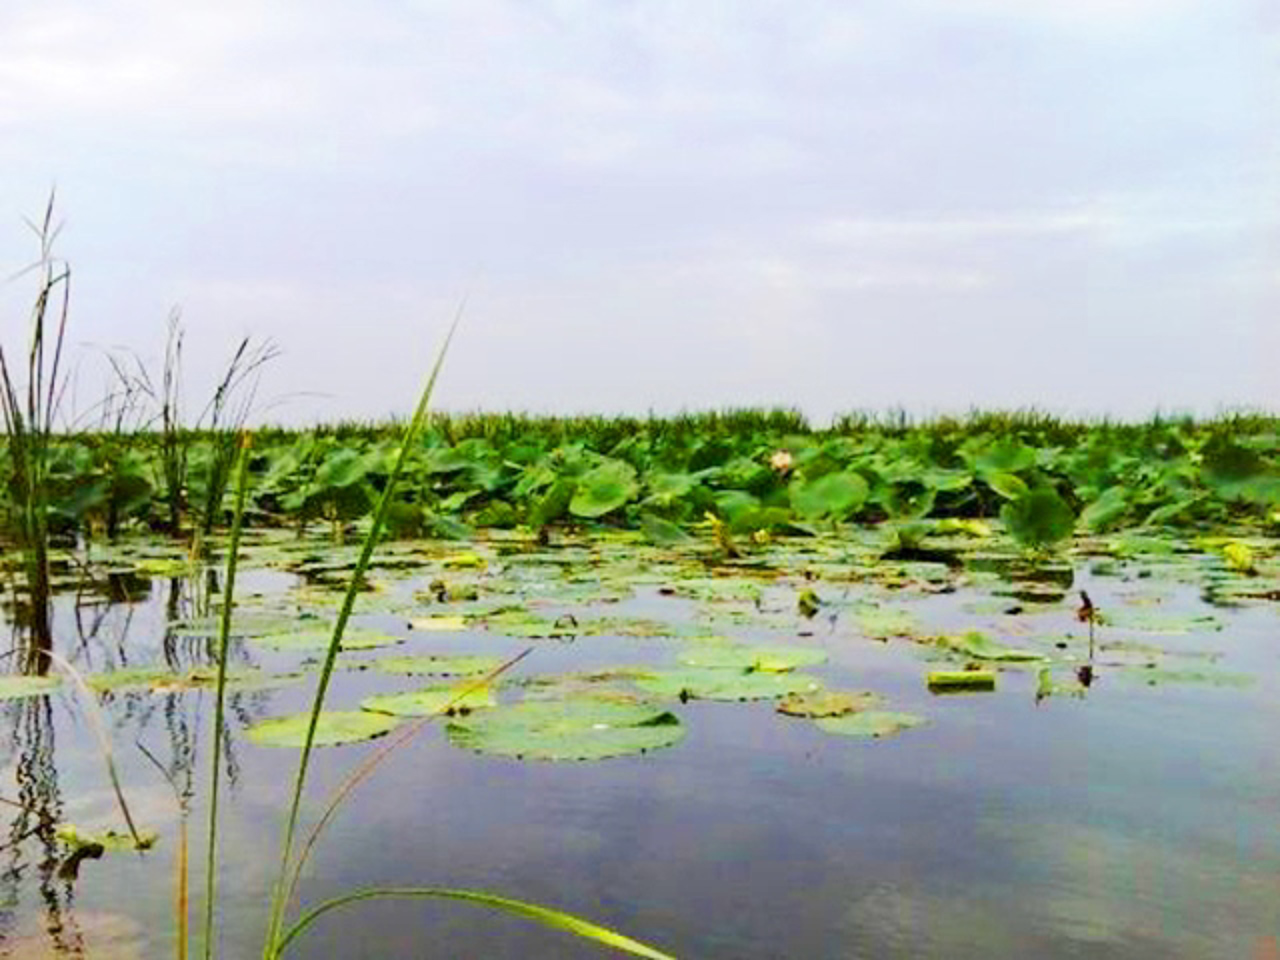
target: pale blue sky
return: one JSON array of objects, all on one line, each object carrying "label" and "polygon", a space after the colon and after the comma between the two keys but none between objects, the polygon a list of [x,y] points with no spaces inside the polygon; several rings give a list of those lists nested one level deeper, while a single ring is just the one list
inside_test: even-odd
[{"label": "pale blue sky", "polygon": [[[264,377],[263,399],[290,397],[267,416],[297,422],[407,411],[456,303],[469,296],[465,320],[440,386],[440,404],[452,409],[633,412],[731,405],[794,404],[821,421],[837,410],[904,407],[917,413],[1032,406],[1064,413],[1146,416],[1157,410],[1280,405],[1280,5],[1268,0],[923,0],[756,2],[752,0],[420,0],[176,3],[159,0],[8,0],[0,8],[0,267],[7,274],[31,252],[20,217],[37,212],[55,182],[77,286],[71,333],[82,361],[81,407],[96,390],[92,344],[121,344],[158,357],[170,308],[181,306],[189,329],[189,382],[198,394],[241,333],[272,337],[284,351]],[[29,284],[0,290],[4,342],[20,334]]]}]

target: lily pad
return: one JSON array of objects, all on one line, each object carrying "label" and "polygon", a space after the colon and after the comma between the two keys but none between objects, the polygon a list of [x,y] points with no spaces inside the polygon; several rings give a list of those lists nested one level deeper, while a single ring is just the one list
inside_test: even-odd
[{"label": "lily pad", "polygon": [[684,735],[684,728],[676,716],[651,704],[628,704],[585,698],[562,701],[530,701],[478,712],[447,724],[447,736],[456,745],[468,749],[524,759],[551,760],[593,760],[645,752],[674,744]]},{"label": "lily pad", "polygon": [[449,615],[451,616],[433,616],[414,618],[409,621],[413,630],[435,632],[458,632],[466,629],[467,619],[463,616]]},{"label": "lily pad", "polygon": [[744,671],[785,672],[801,666],[809,666],[825,662],[828,656],[824,651],[811,647],[789,646],[751,646],[735,644],[720,644],[704,643],[690,646],[678,655],[679,662],[689,666],[739,669]]},{"label": "lily pad", "polygon": [[[319,717],[313,744],[317,746],[341,745],[375,738],[386,734],[399,723],[399,719],[384,713],[362,711],[322,711]],[[310,719],[310,712],[269,718],[249,727],[246,732],[248,739],[262,746],[303,747]]]},{"label": "lily pad", "polygon": [[1030,651],[1005,647],[996,643],[979,631],[970,631],[961,636],[945,636],[938,639],[939,644],[977,659],[995,661],[1020,662],[1038,661],[1044,659],[1040,654]]},{"label": "lily pad", "polygon": [[416,675],[463,676],[487,673],[497,669],[503,662],[500,657],[481,655],[426,655],[386,656],[360,663],[358,669],[370,668],[386,673]]},{"label": "lily pad", "polygon": [[971,692],[988,691],[994,690],[996,685],[996,674],[989,670],[962,670],[958,671],[931,671],[927,677],[927,685],[929,690],[934,693]]},{"label": "lily pad", "polygon": [[[253,644],[279,650],[323,650],[328,648],[332,637],[332,629],[304,630],[271,634],[249,638]],[[347,650],[371,649],[403,643],[403,638],[378,631],[355,628],[347,628],[341,638],[340,649]]]},{"label": "lily pad", "polygon": [[880,704],[883,700],[879,695],[869,692],[852,693],[833,691],[817,691],[786,696],[777,706],[777,712],[792,716],[813,718],[834,717],[869,709]]},{"label": "lily pad", "polygon": [[471,710],[496,706],[496,701],[489,686],[485,685],[468,691],[453,687],[431,687],[403,693],[371,696],[361,701],[361,709],[398,716],[423,716],[441,714],[467,713]]},{"label": "lily pad", "polygon": [[791,672],[748,672],[739,670],[692,667],[691,668],[656,671],[651,676],[638,678],[635,682],[640,689],[655,695],[671,698],[737,701],[780,698],[792,694],[811,693],[821,689],[821,679],[811,675]]},{"label": "lily pad", "polygon": [[825,732],[847,736],[869,738],[884,738],[927,723],[925,718],[909,713],[865,710],[834,717],[825,717],[815,720],[815,724]]},{"label": "lily pad", "polygon": [[13,675],[11,676],[0,676],[0,700],[38,696],[50,693],[61,686],[62,678],[58,676],[29,676]]}]

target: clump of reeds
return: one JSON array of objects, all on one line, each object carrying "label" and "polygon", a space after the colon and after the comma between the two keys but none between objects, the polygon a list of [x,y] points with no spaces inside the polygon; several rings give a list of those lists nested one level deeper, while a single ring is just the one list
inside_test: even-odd
[{"label": "clump of reeds", "polygon": [[19,369],[0,343],[0,400],[8,444],[8,483],[13,505],[13,524],[22,552],[29,615],[30,643],[23,665],[24,672],[45,673],[49,667],[48,651],[52,648],[47,484],[54,425],[65,385],[61,364],[70,300],[71,269],[67,263],[55,257],[54,246],[61,226],[54,222],[55,197],[51,193],[41,220],[26,222],[38,238],[39,258],[16,276],[36,275],[38,287],[31,313],[24,382],[19,381]]}]

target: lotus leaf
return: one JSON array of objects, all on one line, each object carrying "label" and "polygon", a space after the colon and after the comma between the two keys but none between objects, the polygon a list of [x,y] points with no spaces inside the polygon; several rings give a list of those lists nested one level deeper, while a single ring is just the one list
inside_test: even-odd
[{"label": "lotus leaf", "polygon": [[857,472],[850,470],[829,473],[807,482],[798,478],[790,485],[790,498],[793,509],[801,517],[811,521],[825,518],[842,519],[853,513],[866,501],[870,491],[866,480]]},{"label": "lotus leaf", "polygon": [[0,700],[21,698],[44,695],[56,690],[61,686],[62,680],[60,676],[32,676],[8,675],[0,677]]},{"label": "lotus leaf", "polygon": [[689,666],[739,669],[748,671],[785,672],[800,666],[808,666],[825,662],[828,656],[824,651],[810,647],[788,646],[750,646],[734,644],[722,644],[700,643],[686,648],[678,657],[680,662]]},{"label": "lotus leaf", "polygon": [[[332,638],[332,629],[305,629],[287,633],[278,633],[252,637],[251,642],[257,645],[279,650],[323,650],[328,648]],[[347,650],[370,649],[403,643],[403,638],[372,630],[348,627],[341,638],[340,649]]]},{"label": "lotus leaf", "polygon": [[424,716],[428,715],[464,713],[471,710],[496,706],[496,701],[488,684],[468,691],[464,684],[461,688],[445,687],[430,687],[419,690],[395,694],[374,695],[361,701],[362,710],[401,716]]},{"label": "lotus leaf", "polygon": [[[322,711],[319,716],[313,743],[317,746],[341,745],[375,738],[386,734],[399,723],[399,719],[386,714],[363,711]],[[310,720],[310,711],[286,716],[267,718],[247,728],[246,735],[250,741],[263,746],[303,747]]]},{"label": "lotus leaf", "polygon": [[927,677],[928,690],[935,693],[992,691],[996,687],[996,674],[989,670],[961,670],[959,671],[931,671]]},{"label": "lotus leaf", "polygon": [[1004,647],[996,643],[979,631],[970,631],[961,636],[941,636],[938,641],[942,645],[974,658],[985,660],[1018,662],[1035,661],[1045,659],[1039,654],[1029,651]]},{"label": "lotus leaf", "polygon": [[1074,528],[1075,518],[1071,508],[1051,486],[1040,486],[1005,504],[1000,513],[1001,518],[1009,532],[1019,544],[1027,547],[1038,548],[1049,546],[1069,536]]},{"label": "lotus leaf", "polygon": [[833,691],[819,691],[786,696],[777,706],[777,712],[792,716],[813,718],[841,716],[846,714],[869,709],[880,704],[883,700],[879,695],[869,692],[852,693]]},{"label": "lotus leaf", "polygon": [[644,752],[674,744],[684,735],[684,728],[676,716],[653,705],[638,703],[620,703],[590,698],[576,698],[564,701],[530,701],[477,712],[448,723],[447,736],[456,746],[483,752],[525,759],[548,760],[593,760]]},{"label": "lotus leaf", "polygon": [[865,710],[834,717],[825,717],[815,720],[815,724],[825,732],[847,736],[869,738],[884,738],[927,723],[923,717],[907,713],[869,710]]},{"label": "lotus leaf", "polygon": [[638,678],[635,682],[640,689],[655,695],[670,698],[687,698],[737,701],[780,698],[792,694],[815,692],[822,687],[821,679],[811,675],[792,672],[751,672],[729,669],[691,667],[686,669],[656,670],[650,676]]},{"label": "lotus leaf", "polygon": [[591,519],[600,517],[620,507],[635,497],[639,491],[635,468],[622,460],[607,460],[598,466],[588,471],[578,478],[577,486],[569,505],[568,511],[576,516]]},{"label": "lotus leaf", "polygon": [[496,656],[473,655],[441,655],[428,655],[386,656],[359,663],[360,668],[370,668],[387,673],[412,675],[463,676],[489,673],[501,666],[502,660]]},{"label": "lotus leaf", "polygon": [[1123,485],[1116,485],[1106,489],[1082,511],[1080,519],[1086,529],[1095,533],[1104,531],[1115,525],[1123,516],[1129,507],[1130,495],[1128,488]]},{"label": "lotus leaf", "polygon": [[456,632],[466,629],[467,619],[463,616],[431,616],[410,619],[410,626],[415,630],[433,632]]}]

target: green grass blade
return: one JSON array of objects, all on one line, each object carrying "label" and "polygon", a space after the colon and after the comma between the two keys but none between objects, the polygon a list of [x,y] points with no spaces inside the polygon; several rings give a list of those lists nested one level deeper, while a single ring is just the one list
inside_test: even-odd
[{"label": "green grass blade", "polygon": [[226,578],[219,629],[213,743],[211,753],[209,819],[206,859],[205,905],[203,934],[205,960],[212,960],[213,953],[216,880],[219,774],[222,757],[222,745],[225,734],[225,698],[227,662],[235,580],[246,495],[250,440],[247,434],[241,437],[237,475],[236,498],[228,551]]},{"label": "green grass blade", "polygon": [[366,570],[379,537],[388,506],[392,501],[405,461],[426,420],[429,402],[450,344],[461,318],[460,310],[452,323],[441,346],[412,418],[404,432],[398,454],[376,507],[371,524],[352,574],[318,678],[306,739],[301,753],[282,845],[279,872],[273,888],[271,909],[263,956],[269,958],[275,955],[285,908],[292,848],[315,732],[344,631]]},{"label": "green grass blade", "polygon": [[447,899],[464,901],[518,915],[550,927],[559,929],[633,955],[655,960],[676,960],[672,956],[610,929],[556,909],[479,891],[445,888],[387,888],[358,891],[326,901],[304,914],[281,938],[272,960],[280,956],[288,945],[322,915],[344,906],[366,900],[381,899]]}]

